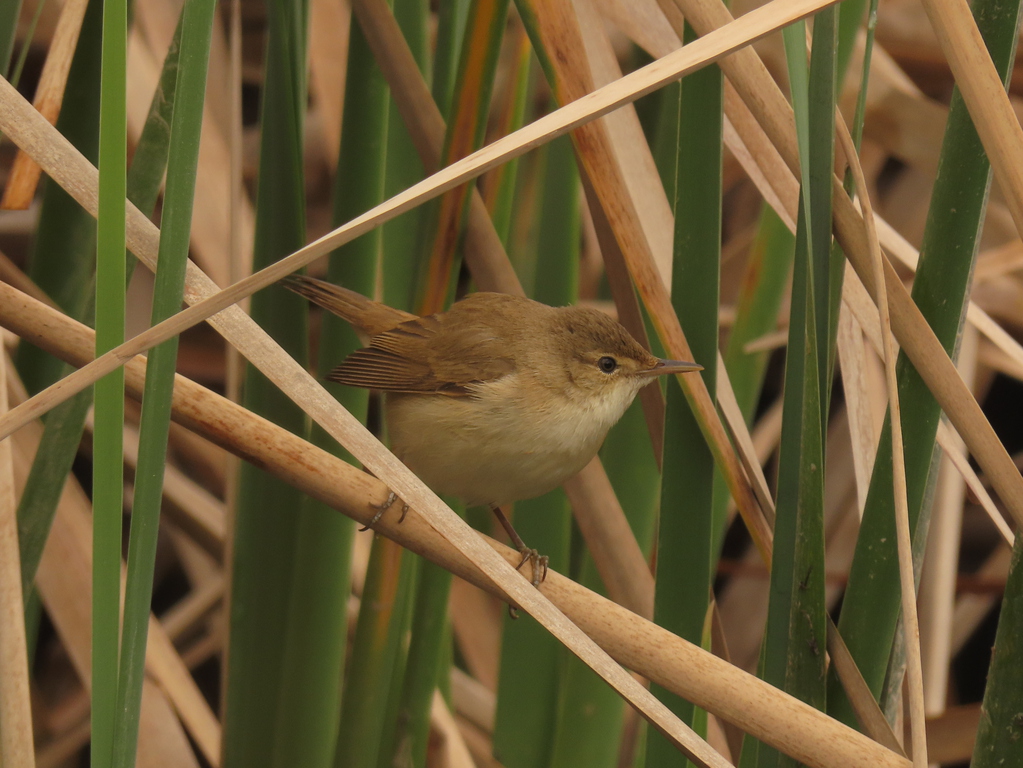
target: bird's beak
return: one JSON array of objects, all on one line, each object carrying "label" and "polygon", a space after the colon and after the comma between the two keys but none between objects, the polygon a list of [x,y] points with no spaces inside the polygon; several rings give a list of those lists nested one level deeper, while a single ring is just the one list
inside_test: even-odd
[{"label": "bird's beak", "polygon": [[641,375],[650,376],[658,376],[662,375],[683,373],[703,370],[703,366],[693,362],[658,359],[657,363],[651,368],[641,372]]}]

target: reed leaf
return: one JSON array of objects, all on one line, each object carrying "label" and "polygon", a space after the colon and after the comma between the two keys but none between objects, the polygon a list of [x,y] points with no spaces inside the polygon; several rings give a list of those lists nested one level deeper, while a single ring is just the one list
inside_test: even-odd
[{"label": "reed leaf", "polygon": [[[718,309],[720,289],[722,124],[723,82],[720,70],[712,65],[682,80],[678,104],[679,123],[676,152],[674,265],[672,272],[672,303],[688,337],[695,359],[704,365],[703,378],[710,392],[716,389],[718,349]],[[696,419],[679,387],[667,387],[662,489],[658,530],[654,621],[695,644],[702,645],[717,556],[714,511],[715,464]],[[645,752],[652,766],[685,766],[688,762],[660,733],[650,730]],[[692,704],[659,688],[653,689],[678,716],[705,736],[705,716],[697,713]],[[695,32],[687,26],[684,41],[695,39]]]},{"label": "reed leaf", "polygon": [[1023,719],[1021,715],[1021,692],[1023,688],[1023,667],[1019,664],[1021,640],[1023,633],[1023,541],[1017,536],[998,623],[998,627],[983,701],[971,768],[990,768],[1018,764],[1023,760]]},{"label": "reed leaf", "polygon": [[[448,118],[441,164],[445,166],[468,155],[483,144],[499,52],[507,18],[508,0],[475,0],[470,5],[458,67],[451,113]],[[430,243],[431,251],[425,263],[424,290],[418,304],[419,314],[429,314],[442,310],[450,301],[460,266],[459,245],[470,195],[476,182],[469,182],[446,193],[430,208],[437,212]]]},{"label": "reed leaf", "polygon": [[[790,77],[799,134],[801,104],[806,110],[806,141],[799,141],[803,183],[801,190],[785,374],[784,405],[778,476],[777,511],[770,583],[769,610],[762,654],[763,679],[821,709],[825,704],[825,659],[826,619],[824,585],[824,448],[831,375],[832,254],[830,225],[835,101],[835,48],[836,18],[833,9],[825,9],[815,18],[811,64],[804,95],[796,95],[803,74]],[[762,744],[756,751],[757,768],[795,765],[795,761]],[[791,72],[800,71],[806,42],[786,37]]]},{"label": "reed leaf", "polygon": [[6,78],[9,73],[9,69],[17,31],[17,23],[20,13],[22,4],[21,0],[11,0],[0,5],[0,30],[4,30],[0,34],[0,70]]},{"label": "reed leaf", "polygon": [[[120,609],[121,532],[123,505],[123,471],[124,373],[121,367],[98,380],[94,386],[95,414],[93,476],[92,642],[91,765],[101,768],[112,764],[118,677],[118,637]],[[97,229],[96,310],[96,356],[124,342],[126,272],[125,268],[126,120],[127,2],[112,0],[103,4],[103,19],[99,143],[99,187]]]},{"label": "reed leaf", "polygon": [[436,43],[432,71],[432,95],[441,115],[449,122],[452,99],[455,86],[468,17],[473,0],[454,0],[438,6]]},{"label": "reed leaf", "polygon": [[[991,177],[990,164],[958,90],[953,95],[912,296],[946,351],[954,356],[957,349]],[[890,428],[886,420],[880,439],[859,536],[839,621],[840,631],[872,692],[879,698],[889,665],[900,609],[900,591],[892,586],[898,579],[893,500]],[[935,435],[941,411],[932,394],[903,353],[898,362],[899,397],[902,413],[910,522],[916,536],[925,535],[929,512],[929,491]],[[1020,5],[983,2],[978,2],[974,10],[995,64],[1004,79],[1014,58]],[[857,721],[833,674],[829,680],[828,712],[851,725]],[[913,551],[923,552],[918,540]]]},{"label": "reed leaf", "polygon": [[346,697],[343,703],[337,750],[333,765],[337,768],[376,768],[382,754],[390,758],[391,750],[382,740],[387,724],[388,705],[404,667],[404,656],[400,647],[408,623],[413,583],[410,571],[416,566],[413,558],[393,541],[376,535],[373,544],[345,684]]},{"label": "reed leaf", "polygon": [[[152,592],[174,378],[178,348],[178,336],[154,348],[149,354],[139,436],[140,441],[129,542],[114,738],[113,765],[117,768],[132,768],[135,763]],[[176,313],[183,302],[184,277],[188,256],[207,71],[215,3],[208,0],[188,0],[182,12],[180,63],[177,69],[176,101],[173,113],[167,163],[168,171],[161,223],[160,251],[153,300],[152,325]]]},{"label": "reed leaf", "polygon": [[[44,183],[38,232],[29,265],[29,277],[69,315],[91,325],[95,302],[95,219],[56,183]],[[92,392],[87,389],[46,416],[42,439],[17,509],[24,595],[27,603],[32,583],[63,485],[78,449],[86,414],[92,403]],[[67,91],[57,128],[88,157],[95,160],[98,149],[98,120],[100,49],[102,16],[99,4],[91,3],[85,14],[83,28],[69,74]],[[30,392],[37,391],[73,369],[36,347],[21,343],[15,358],[20,378]]]},{"label": "reed leaf", "polygon": [[[278,735],[273,763],[280,766],[299,764],[326,768],[335,759],[342,693],[338,683],[343,674],[354,526],[318,501],[306,497],[296,547],[305,555],[296,562],[292,578],[283,689],[277,708]],[[337,225],[354,217],[383,200],[387,141],[388,91],[358,25],[350,30],[343,114],[350,117],[343,125],[338,166],[334,181],[333,224]],[[367,295],[375,294],[382,236],[379,229],[330,254],[326,279]],[[317,372],[321,380],[361,343],[354,330],[338,316],[324,312],[318,349]],[[325,388],[353,414],[366,421],[368,392],[324,381]],[[318,424],[313,426],[311,442],[350,461],[354,460]]]},{"label": "reed leaf", "polygon": [[[278,704],[289,681],[283,678],[294,654],[303,651],[289,640],[288,630],[296,564],[306,556],[298,547],[305,512],[282,516],[281,511],[302,509],[302,494],[247,463],[240,467],[231,582],[231,610],[224,731],[224,766],[273,766],[281,731]],[[305,243],[305,222],[302,147],[305,94],[305,4],[273,0],[267,3],[268,27],[261,125],[262,131],[256,209],[254,268],[262,268]],[[250,315],[296,359],[305,361],[307,341],[305,301],[281,287],[274,287],[253,297]],[[305,431],[306,414],[251,365],[246,372],[243,400],[248,408],[299,434]]]},{"label": "reed leaf", "polygon": [[[390,306],[409,311],[413,310],[420,251],[420,241],[424,209],[417,208],[384,225],[383,230],[383,300]],[[389,112],[387,135],[387,162],[385,184],[385,196],[390,197],[420,181],[425,176],[423,164],[416,150],[411,136],[396,105],[392,103]],[[394,0],[394,15],[425,81],[430,83],[429,33],[429,10],[423,0]],[[445,8],[455,4],[444,3]]]}]

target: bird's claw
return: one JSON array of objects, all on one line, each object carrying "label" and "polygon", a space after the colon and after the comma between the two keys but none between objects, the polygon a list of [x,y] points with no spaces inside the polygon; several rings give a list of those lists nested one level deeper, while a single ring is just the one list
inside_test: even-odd
[{"label": "bird's claw", "polygon": [[[377,511],[371,519],[369,523],[360,529],[360,531],[366,531],[376,524],[387,510],[391,508],[398,499],[398,497],[393,491],[389,491],[387,499],[381,504],[370,504],[369,506]],[[409,505],[403,502],[402,507],[402,511],[399,520],[399,524],[403,522],[409,510]]]},{"label": "bird's claw", "polygon": [[[522,557],[519,563],[516,567],[516,571],[528,562],[531,564],[532,570],[530,582],[534,588],[538,588],[541,583],[546,579],[549,568],[549,557],[545,555],[540,555],[536,549],[524,547],[519,551]],[[508,609],[510,619],[518,619],[518,611],[515,606],[509,605]]]},{"label": "bird's claw", "polygon": [[540,555],[536,549],[524,548],[519,551],[522,557],[516,569],[518,570],[529,561],[532,568],[531,583],[536,589],[546,579],[549,566],[549,557],[545,555]]}]

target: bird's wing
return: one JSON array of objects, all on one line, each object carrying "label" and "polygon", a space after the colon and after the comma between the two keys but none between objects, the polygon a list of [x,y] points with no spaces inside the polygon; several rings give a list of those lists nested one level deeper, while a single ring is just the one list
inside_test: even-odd
[{"label": "bird's wing", "polygon": [[354,352],[327,378],[348,385],[386,391],[416,393],[434,393],[457,397],[470,395],[470,385],[500,378],[512,372],[515,366],[507,352],[507,345],[487,324],[458,322],[458,313],[449,313],[413,319],[373,338],[371,346]]}]

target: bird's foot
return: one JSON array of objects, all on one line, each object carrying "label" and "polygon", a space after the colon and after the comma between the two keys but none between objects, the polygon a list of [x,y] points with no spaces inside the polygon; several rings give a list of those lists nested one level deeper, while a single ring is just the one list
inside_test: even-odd
[{"label": "bird's foot", "polygon": [[[549,557],[545,555],[540,555],[536,549],[523,547],[519,550],[522,557],[516,568],[518,570],[529,561],[531,568],[531,575],[530,582],[534,588],[538,588],[541,583],[545,580],[549,569]],[[510,618],[514,619],[518,619],[518,611],[515,606],[509,605],[508,610]]]},{"label": "bird's foot", "polygon": [[[378,522],[385,512],[392,507],[399,497],[393,491],[389,491],[387,499],[381,504],[370,504],[370,507],[377,510],[369,523],[359,530],[364,531],[369,529]],[[399,519],[399,524],[403,522],[409,510],[409,505],[403,502],[401,515]]]},{"label": "bird's foot", "polygon": [[531,583],[536,589],[546,579],[549,565],[549,557],[545,555],[540,555],[536,549],[524,547],[519,550],[522,557],[516,569],[521,569],[528,561],[531,566]]}]

